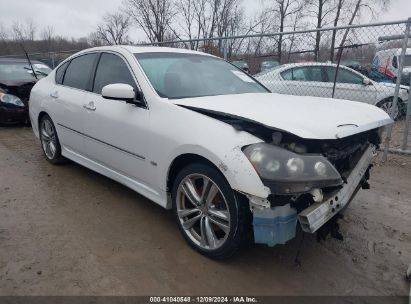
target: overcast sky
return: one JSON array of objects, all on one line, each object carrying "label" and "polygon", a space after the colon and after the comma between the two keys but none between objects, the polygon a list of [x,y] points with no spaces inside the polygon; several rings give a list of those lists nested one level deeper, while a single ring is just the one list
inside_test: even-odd
[{"label": "overcast sky", "polygon": [[[23,22],[31,19],[37,26],[39,31],[44,27],[52,25],[56,34],[68,37],[84,37],[96,28],[96,25],[105,13],[115,11],[121,4],[123,0],[22,0],[1,0],[2,12],[0,22],[5,26],[9,26],[16,20]],[[392,0],[389,9],[378,16],[378,21],[404,20],[411,16],[411,0]],[[258,8],[260,0],[244,0],[244,4],[247,14],[252,15]],[[132,29],[131,37],[135,40],[140,40],[144,39],[144,35],[139,31]]]}]

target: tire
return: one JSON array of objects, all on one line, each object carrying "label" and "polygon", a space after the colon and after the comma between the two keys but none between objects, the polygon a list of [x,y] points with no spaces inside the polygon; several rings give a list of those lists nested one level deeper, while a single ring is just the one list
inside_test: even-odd
[{"label": "tire", "polygon": [[[209,165],[201,163],[193,163],[183,168],[177,176],[174,182],[172,190],[173,212],[180,231],[185,239],[192,248],[198,252],[212,259],[226,259],[232,256],[244,245],[248,243],[251,226],[251,215],[248,202],[239,194],[232,190],[230,186],[222,174],[215,168]],[[204,187],[208,190],[204,192]]]},{"label": "tire", "polygon": [[[390,112],[391,106],[393,102],[393,98],[391,97],[383,100],[378,103],[377,106],[378,107],[385,111],[389,116],[390,114]],[[394,120],[398,120],[402,115],[402,108],[403,110],[402,101],[398,99],[397,110],[393,118]]]},{"label": "tire", "polygon": [[53,122],[51,118],[46,114],[40,119],[39,128],[39,132],[41,145],[45,158],[51,163],[55,165],[64,163],[66,160],[61,153],[61,147],[55,127]]}]

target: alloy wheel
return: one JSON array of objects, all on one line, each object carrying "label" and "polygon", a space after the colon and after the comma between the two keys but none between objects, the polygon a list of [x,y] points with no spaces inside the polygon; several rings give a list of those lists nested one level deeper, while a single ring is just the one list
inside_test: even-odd
[{"label": "alloy wheel", "polygon": [[212,250],[219,248],[224,244],[228,237],[230,230],[230,214],[227,202],[222,192],[217,185],[211,179],[204,175],[198,174],[192,174],[184,178],[180,183],[177,192],[176,203],[176,207],[179,221],[185,233],[195,244],[203,249]]},{"label": "alloy wheel", "polygon": [[[380,105],[380,108],[386,112],[386,113],[390,115],[391,110],[393,103],[392,101],[386,101]],[[395,119],[397,118],[399,114],[399,110],[398,105],[397,106],[394,110],[392,118],[393,117]]]},{"label": "alloy wheel", "polygon": [[41,124],[41,140],[43,149],[48,159],[54,159],[56,155],[57,147],[57,142],[56,133],[54,128],[52,124],[49,119],[44,119]]}]

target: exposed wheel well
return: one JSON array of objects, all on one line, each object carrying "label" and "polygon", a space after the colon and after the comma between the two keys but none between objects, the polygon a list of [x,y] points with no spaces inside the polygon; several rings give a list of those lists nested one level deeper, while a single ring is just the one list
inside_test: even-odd
[{"label": "exposed wheel well", "polygon": [[174,160],[171,165],[168,173],[167,184],[167,191],[171,191],[174,182],[177,175],[181,169],[188,165],[192,163],[201,163],[206,164],[216,169],[221,172],[221,170],[210,161],[207,159],[199,155],[195,154],[183,154],[174,159]]}]

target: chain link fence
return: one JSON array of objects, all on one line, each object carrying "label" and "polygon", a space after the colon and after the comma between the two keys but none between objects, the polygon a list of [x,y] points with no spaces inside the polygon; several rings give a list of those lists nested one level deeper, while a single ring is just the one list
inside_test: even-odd
[{"label": "chain link fence", "polygon": [[[172,41],[157,43],[140,44],[190,49],[208,53],[224,58],[236,66],[252,75],[274,93],[342,99],[366,103],[379,107],[396,119],[396,123],[387,130],[385,145],[385,155],[390,151],[411,154],[411,146],[408,142],[411,109],[409,88],[411,79],[411,39],[408,39],[410,31],[411,20],[308,30],[298,30],[286,32],[257,34],[231,37],[223,37]],[[32,60],[39,60],[53,68],[76,51],[29,54]]]}]

